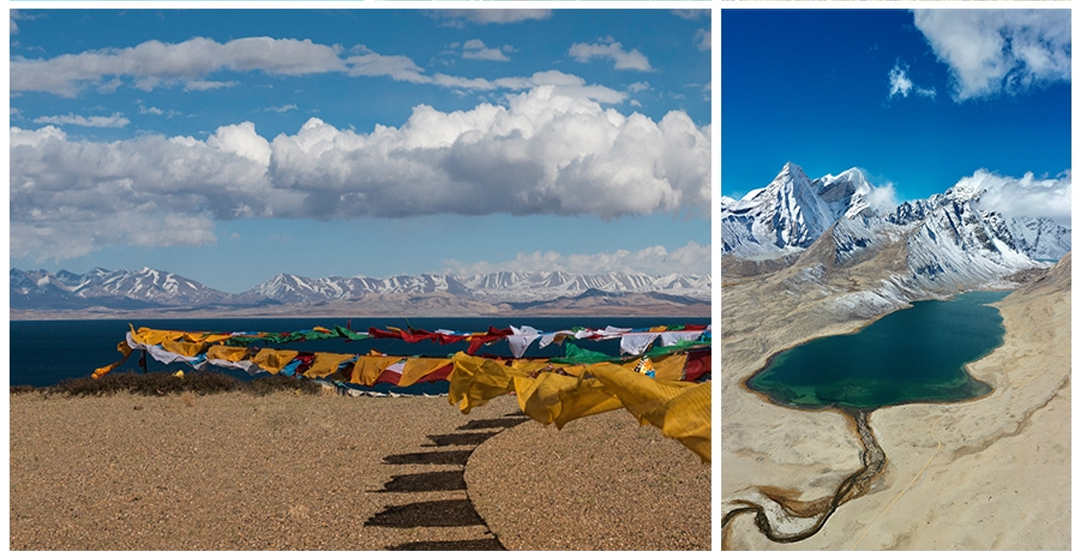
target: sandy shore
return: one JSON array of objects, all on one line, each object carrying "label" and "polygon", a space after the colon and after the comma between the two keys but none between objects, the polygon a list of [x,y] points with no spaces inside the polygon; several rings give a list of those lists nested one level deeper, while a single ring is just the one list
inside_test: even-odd
[{"label": "sandy shore", "polygon": [[[770,541],[757,531],[751,513],[735,517],[723,532],[725,549],[1064,549],[1070,547],[1070,288],[1065,265],[1064,275],[1033,292],[1016,292],[999,304],[1006,328],[1003,346],[968,367],[972,375],[991,384],[995,391],[981,399],[953,405],[915,404],[885,408],[872,413],[869,422],[887,459],[884,473],[876,478],[868,494],[839,507],[820,532],[804,541],[782,545]],[[843,479],[860,467],[860,445],[849,421],[835,411],[809,412],[775,406],[738,385],[763,365],[770,354],[818,335],[848,332],[868,323],[864,320],[837,320],[812,303],[774,312],[762,307],[745,319],[728,307],[758,300],[745,289],[725,289],[722,393],[722,511],[738,508],[740,498],[762,503],[761,487],[805,502],[831,495]]]},{"label": "sandy shore", "polygon": [[[518,416],[515,399],[505,396],[464,416],[444,398],[359,398],[278,394],[260,397],[233,393],[216,395],[132,396],[73,398],[12,395],[10,407],[10,547],[17,549],[458,549],[541,548],[604,549],[667,548],[708,549],[710,468],[678,443],[662,438],[653,427],[640,427],[625,410],[576,421],[559,432]],[[647,507],[685,512],[683,521],[669,524],[667,515],[648,515]],[[614,503],[612,497],[632,496],[638,501]]]}]

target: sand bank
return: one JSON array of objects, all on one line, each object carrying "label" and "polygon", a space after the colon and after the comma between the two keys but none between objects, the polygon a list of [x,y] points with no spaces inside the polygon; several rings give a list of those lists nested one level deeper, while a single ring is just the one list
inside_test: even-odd
[{"label": "sand bank", "polygon": [[[487,526],[506,537],[506,546],[618,549],[649,547],[708,548],[709,468],[678,443],[661,438],[653,427],[638,428],[629,413],[617,411],[572,423],[559,433],[516,415],[516,400],[505,396],[464,416],[444,398],[356,398],[280,393],[262,397],[233,393],[152,397],[125,395],[89,398],[60,398],[31,394],[11,396],[10,451],[11,549],[274,549],[499,548],[502,543]],[[596,486],[615,495],[673,493],[665,484],[677,484],[669,471],[612,477],[612,468],[628,455],[655,464],[682,461],[704,483],[693,485],[666,506],[704,511],[705,522],[671,528],[642,515],[632,516],[634,529],[614,531],[591,524],[600,518],[585,502],[562,510],[550,495],[586,499],[593,490],[581,488],[582,479],[603,478],[607,485]],[[529,468],[562,460],[574,462],[573,477],[563,469]],[[604,508],[603,520],[618,523],[631,511]],[[578,533],[572,544],[556,538],[564,531]],[[607,495],[594,495],[596,503],[606,503]]]}]

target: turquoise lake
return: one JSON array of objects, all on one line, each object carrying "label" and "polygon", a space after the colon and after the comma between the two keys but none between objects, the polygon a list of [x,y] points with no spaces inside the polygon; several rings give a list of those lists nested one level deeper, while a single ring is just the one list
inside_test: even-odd
[{"label": "turquoise lake", "polygon": [[951,402],[980,397],[992,391],[990,386],[971,377],[963,367],[966,363],[979,359],[1001,345],[1005,330],[998,309],[986,305],[1007,296],[1008,292],[973,292],[959,295],[949,300],[917,302],[910,308],[887,315],[857,333],[816,339],[773,356],[766,368],[746,381],[749,388],[767,395],[775,402],[789,406],[813,409],[835,406],[858,409],[869,409],[911,402]]}]

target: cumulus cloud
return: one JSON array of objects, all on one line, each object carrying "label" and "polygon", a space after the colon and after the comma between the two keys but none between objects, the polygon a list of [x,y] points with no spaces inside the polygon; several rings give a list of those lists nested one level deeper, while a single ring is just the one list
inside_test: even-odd
[{"label": "cumulus cloud", "polygon": [[[604,218],[665,212],[709,216],[710,128],[696,126],[684,112],[671,111],[658,122],[638,113],[626,116],[591,99],[556,94],[553,86],[542,86],[508,98],[506,106],[483,103],[468,111],[442,112],[420,104],[400,128],[377,126],[369,135],[339,128],[312,118],[295,134],[264,139],[250,122],[220,127],[204,140],[186,136],[145,135],[115,142],[75,141],[54,125],[34,130],[12,127],[10,140],[11,176],[11,254],[16,257],[32,254],[60,259],[84,254],[96,248],[121,243],[191,244],[211,240],[213,221],[247,217],[312,218],[397,218],[439,213],[482,215],[493,213],[600,216]],[[171,226],[142,228],[137,214],[148,220],[172,216]],[[190,228],[192,236],[174,236],[175,228]],[[137,235],[115,231],[117,227],[140,228]],[[126,226],[113,223],[124,216]]]},{"label": "cumulus cloud", "polygon": [[1050,217],[1064,226],[1071,227],[1071,171],[1067,171],[1055,178],[1038,178],[1029,172],[1020,178],[999,175],[984,169],[979,169],[971,176],[963,178],[956,185],[970,189],[979,194],[978,205],[980,209],[998,212],[1007,217],[1021,216],[1040,217]]},{"label": "cumulus cloud", "polygon": [[1033,88],[1071,80],[1071,37],[1070,14],[1069,10],[915,10],[915,24],[925,36],[939,60],[948,65],[953,85],[952,96],[955,101],[991,97],[1002,93],[1013,94],[1025,92]]},{"label": "cumulus cloud", "polygon": [[648,72],[654,71],[646,56],[636,49],[626,52],[622,44],[615,41],[611,36],[598,43],[574,43],[569,50],[569,55],[581,62],[588,62],[595,58],[614,60],[614,69],[619,70],[632,70]]},{"label": "cumulus cloud", "polygon": [[129,124],[130,120],[125,117],[120,113],[114,113],[108,117],[102,116],[94,116],[88,117],[73,114],[54,116],[43,116],[35,118],[33,122],[39,124],[72,125],[77,126],[107,128],[121,128]]},{"label": "cumulus cloud", "polygon": [[889,98],[893,98],[897,96],[906,97],[913,91],[920,96],[932,98],[936,98],[936,89],[932,88],[925,88],[915,85],[907,75],[908,66],[898,60],[890,71],[889,75],[890,89]]},{"label": "cumulus cloud", "polygon": [[499,263],[480,262],[476,263],[463,263],[451,260],[445,262],[448,272],[467,277],[501,271],[563,271],[576,274],[592,275],[614,272],[665,275],[676,273],[687,275],[708,275],[711,270],[711,246],[690,241],[684,246],[671,251],[659,245],[635,251],[621,250],[600,253],[564,255],[554,251],[539,251],[517,254],[513,260]]}]

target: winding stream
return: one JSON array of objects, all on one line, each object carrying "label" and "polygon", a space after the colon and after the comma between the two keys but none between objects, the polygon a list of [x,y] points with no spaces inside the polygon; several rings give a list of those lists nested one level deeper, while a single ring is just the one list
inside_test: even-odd
[{"label": "winding stream", "polygon": [[[810,528],[794,534],[782,534],[771,525],[763,506],[749,502],[741,501],[745,506],[731,510],[722,518],[722,529],[735,517],[744,513],[754,512],[756,525],[761,532],[772,541],[780,543],[790,543],[806,539],[816,534],[825,524],[828,519],[842,503],[860,496],[867,492],[873,479],[883,470],[886,460],[885,453],[876,441],[867,419],[872,411],[862,410],[843,411],[854,420],[863,446],[861,457],[863,467],[851,474],[843,480],[832,497],[826,504],[824,511],[810,513],[819,515],[816,521]],[[789,504],[780,503],[785,509],[790,510]]]}]

